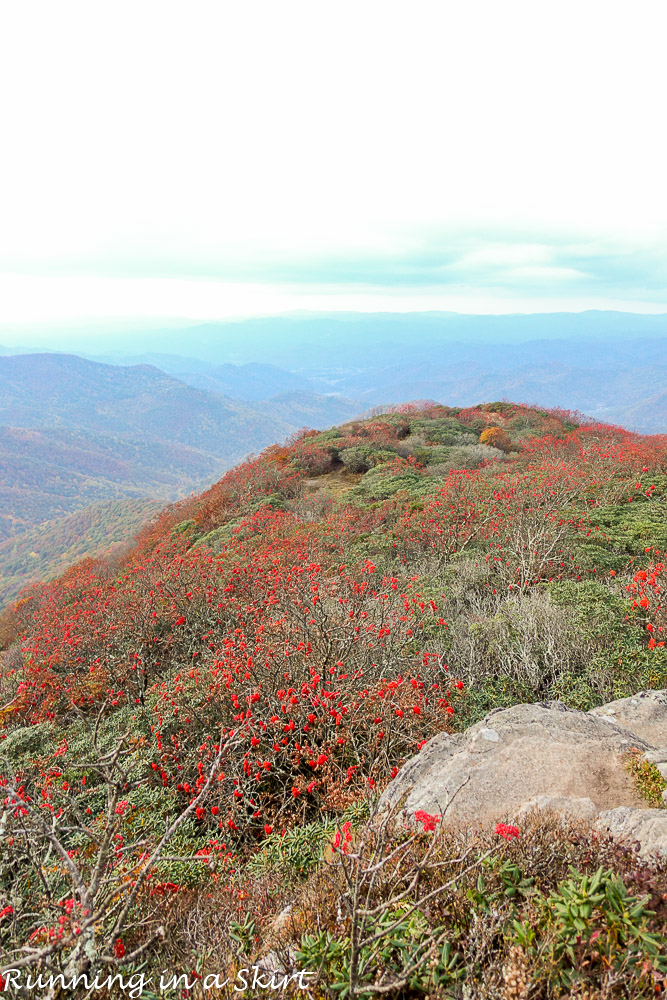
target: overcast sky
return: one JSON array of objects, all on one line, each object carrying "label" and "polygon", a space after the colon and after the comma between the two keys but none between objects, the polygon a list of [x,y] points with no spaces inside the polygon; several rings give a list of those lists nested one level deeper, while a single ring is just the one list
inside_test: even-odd
[{"label": "overcast sky", "polygon": [[448,309],[472,313],[598,308],[667,312],[667,144],[665,126],[667,8],[662,0],[526,0],[433,2],[376,0],[217,0],[213,2],[154,0],[24,0],[2,4],[0,16],[0,84],[2,152],[0,159],[0,323],[119,317],[219,318],[302,309]]}]

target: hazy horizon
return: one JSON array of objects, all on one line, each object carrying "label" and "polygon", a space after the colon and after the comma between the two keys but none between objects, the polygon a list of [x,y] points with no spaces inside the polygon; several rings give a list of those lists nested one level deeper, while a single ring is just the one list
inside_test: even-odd
[{"label": "hazy horizon", "polygon": [[464,350],[479,345],[502,346],[556,342],[571,343],[575,349],[603,341],[629,347],[634,341],[667,340],[667,313],[633,313],[605,310],[491,314],[421,311],[411,312],[337,312],[322,313],[304,312],[197,322],[185,319],[146,318],[142,321],[121,318],[53,324],[0,324],[0,354],[52,352],[67,353],[114,362],[152,354],[239,364],[267,361],[291,368],[311,365],[328,350],[331,365],[351,351],[348,361],[366,351],[370,363],[376,351],[384,344],[395,353],[404,337],[419,337],[422,351],[430,345],[435,352],[433,360],[443,362],[456,346]]}]

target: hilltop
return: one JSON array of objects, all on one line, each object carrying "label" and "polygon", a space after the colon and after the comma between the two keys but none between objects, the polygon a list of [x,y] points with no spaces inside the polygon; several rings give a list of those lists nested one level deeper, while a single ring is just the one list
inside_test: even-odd
[{"label": "hilltop", "polygon": [[[401,406],[323,431],[305,431],[235,467],[208,490],[163,509],[122,554],[75,564],[57,580],[32,586],[0,619],[3,780],[7,781],[5,859],[0,864],[0,942],[15,964],[29,941],[44,968],[158,970],[166,966],[199,975],[267,958],[321,972],[314,994],[372,996],[374,983],[399,996],[611,996],[651,997],[667,972],[658,943],[665,929],[665,863],[639,861],[632,850],[576,824],[533,817],[515,831],[510,815],[501,831],[436,832],[442,817],[417,809],[418,832],[376,823],[376,798],[433,736],[463,732],[499,708],[548,700],[585,713],[638,691],[667,688],[663,554],[667,549],[667,435],[647,437],[559,410],[544,410],[504,402],[459,409],[440,405]],[[631,766],[637,796],[659,794],[665,782],[644,758]],[[569,925],[559,909],[599,891],[603,894]],[[361,919],[367,941],[360,956],[353,941]],[[428,903],[442,892],[452,877],[447,907]]]}]

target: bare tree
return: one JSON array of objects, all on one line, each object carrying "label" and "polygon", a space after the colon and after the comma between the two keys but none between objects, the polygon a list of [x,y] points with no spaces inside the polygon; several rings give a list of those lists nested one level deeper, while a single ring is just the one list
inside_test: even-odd
[{"label": "bare tree", "polygon": [[[94,819],[87,814],[82,794],[74,795],[52,782],[40,796],[31,794],[6,766],[0,815],[0,909],[5,902],[6,886],[13,882],[16,887],[4,908],[12,921],[7,938],[11,943],[1,960],[3,975],[12,970],[24,970],[59,978],[44,995],[46,1000],[55,1000],[63,991],[63,984],[137,962],[164,933],[154,908],[136,907],[140,897],[146,897],[147,881],[166,857],[165,849],[181,825],[204,802],[226,750],[234,743],[233,737],[220,743],[203,785],[187,806],[166,822],[164,832],[158,838],[125,840],[127,825],[123,819],[127,793],[149,782],[126,733],[108,750],[102,748],[100,738],[101,710],[91,731],[91,759],[67,766],[95,778],[95,790],[105,798],[103,809]],[[121,936],[131,930],[135,946],[126,952]],[[30,890],[23,899],[20,892],[27,884]],[[200,857],[188,860],[209,861]]]}]

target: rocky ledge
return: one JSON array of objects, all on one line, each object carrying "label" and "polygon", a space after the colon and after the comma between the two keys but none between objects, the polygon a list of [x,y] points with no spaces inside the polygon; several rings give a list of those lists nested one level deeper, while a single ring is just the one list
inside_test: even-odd
[{"label": "rocky ledge", "polygon": [[[440,734],[429,741],[417,756],[408,761],[385,790],[379,808],[399,808],[409,817],[419,810],[443,816],[443,823],[479,828],[501,821],[517,820],[533,809],[547,809],[587,820],[616,837],[638,842],[641,854],[667,854],[667,808],[648,808],[627,766],[628,756],[633,751],[650,763],[667,779],[667,691],[646,691],[587,712],[569,709],[559,702],[527,704],[492,711],[483,720],[459,735]],[[662,795],[667,806],[667,792]]]}]

